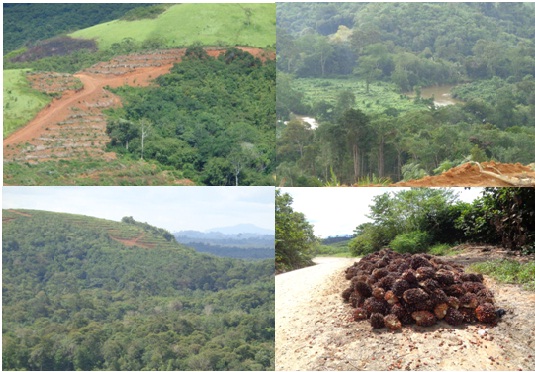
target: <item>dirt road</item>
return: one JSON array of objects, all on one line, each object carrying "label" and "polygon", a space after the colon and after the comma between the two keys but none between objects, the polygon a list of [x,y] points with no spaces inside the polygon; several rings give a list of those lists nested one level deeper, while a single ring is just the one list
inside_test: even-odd
[{"label": "dirt road", "polygon": [[393,333],[387,330],[372,330],[368,322],[354,322],[351,318],[351,306],[342,302],[340,294],[349,284],[344,277],[344,269],[353,263],[354,259],[332,258],[321,258],[315,266],[276,276],[276,370],[497,370],[535,370],[535,293],[522,290],[516,285],[497,284],[486,277],[486,284],[494,293],[498,307],[506,309],[507,313],[495,328],[482,325],[472,325],[454,328],[442,322],[430,328],[406,327],[401,331]]},{"label": "dirt road", "polygon": [[[148,86],[159,76],[168,73],[175,63],[180,62],[187,49],[179,48],[116,57],[110,61],[100,62],[74,75],[81,81],[83,88],[75,91],[66,89],[61,97],[54,100],[42,110],[27,124],[3,140],[4,161],[8,161],[33,163],[50,160],[79,158],[114,159],[116,153],[105,151],[105,145],[110,140],[106,132],[106,118],[102,110],[121,106],[121,99],[104,88],[108,86],[114,88],[125,85],[134,86]],[[263,60],[275,58],[274,52],[263,50],[259,48],[245,48],[240,48]],[[222,48],[206,48],[208,54],[215,57],[226,50]]]}]

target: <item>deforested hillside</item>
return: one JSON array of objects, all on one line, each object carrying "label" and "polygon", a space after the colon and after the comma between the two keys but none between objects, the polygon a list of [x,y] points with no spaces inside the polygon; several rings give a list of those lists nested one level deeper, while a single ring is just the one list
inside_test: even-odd
[{"label": "deforested hillside", "polygon": [[[4,88],[4,185],[268,185],[273,183],[275,108],[275,4],[160,4],[133,8],[110,21],[68,34],[63,32],[45,40],[35,39],[4,56],[4,72],[10,79],[9,89]],[[41,23],[21,22],[18,27],[31,30]],[[70,30],[80,29],[73,24]],[[56,29],[51,22],[49,29]]]},{"label": "deforested hillside", "polygon": [[118,222],[77,215],[31,210],[3,210],[2,266],[3,302],[2,334],[3,370],[265,370],[274,369],[273,353],[274,321],[274,269],[272,260],[248,262],[203,255],[177,243],[169,232],[127,217]]},{"label": "deforested hillside", "polygon": [[[533,161],[535,133],[534,126],[535,46],[534,7],[527,3],[377,3],[283,3],[277,4],[277,145],[277,174],[282,186],[300,186],[385,184],[437,175],[469,162],[521,163],[526,166]],[[451,186],[467,185],[454,178]]]},{"label": "deforested hillside", "polygon": [[4,32],[3,55],[19,48],[27,48],[33,46],[36,42],[59,35],[63,33],[71,32],[122,17],[130,11],[136,8],[141,9],[151,4],[106,4],[102,3],[96,4],[47,4],[3,3],[3,24]]}]

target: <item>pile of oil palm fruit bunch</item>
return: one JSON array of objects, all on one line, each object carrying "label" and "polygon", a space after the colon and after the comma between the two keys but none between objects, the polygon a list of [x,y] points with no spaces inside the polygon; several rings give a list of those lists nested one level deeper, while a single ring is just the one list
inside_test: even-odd
[{"label": "pile of oil palm fruit bunch", "polygon": [[342,292],[342,297],[354,307],[353,314],[354,321],[368,320],[373,328],[378,329],[386,327],[391,330],[399,330],[404,325],[414,324],[425,327],[431,326],[441,320],[451,325],[456,326],[466,323],[478,323],[495,324],[498,317],[493,294],[483,283],[483,278],[481,274],[467,273],[462,266],[428,254],[400,254],[389,249],[385,249],[366,256],[345,270],[346,279],[350,281],[350,286]]}]

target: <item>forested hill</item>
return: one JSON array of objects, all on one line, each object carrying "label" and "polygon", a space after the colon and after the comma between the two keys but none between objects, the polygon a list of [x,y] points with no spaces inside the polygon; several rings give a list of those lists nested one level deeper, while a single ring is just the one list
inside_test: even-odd
[{"label": "forested hill", "polygon": [[132,9],[145,7],[151,4],[84,4],[80,3],[74,4],[9,4],[3,3],[3,29],[4,35],[3,54],[24,46],[30,46],[38,41],[98,24],[120,18]]},{"label": "forested hill", "polygon": [[[529,3],[282,3],[277,5],[277,77],[276,112],[278,120],[276,165],[277,177],[283,186],[318,186],[332,184],[382,184],[439,174],[468,161],[530,164],[535,156],[535,30],[535,7]],[[301,121],[302,116],[315,118],[313,126]]]},{"label": "forested hill", "polygon": [[274,299],[273,260],[250,262],[215,257],[198,253],[177,243],[167,231],[125,217],[121,223],[83,216],[32,210],[3,210],[3,270],[2,274],[3,296],[3,366],[3,370],[261,370],[273,369]]}]

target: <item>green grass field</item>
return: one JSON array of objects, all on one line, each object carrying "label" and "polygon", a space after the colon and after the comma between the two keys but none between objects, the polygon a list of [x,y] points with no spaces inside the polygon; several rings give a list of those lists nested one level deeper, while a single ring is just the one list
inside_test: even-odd
[{"label": "green grass field", "polygon": [[126,38],[131,38],[138,42],[142,42],[149,39],[156,39],[165,41],[166,47],[179,47],[188,46],[200,41],[203,45],[216,46],[220,45],[265,47],[275,45],[276,40],[275,23],[275,4],[239,4],[235,3],[215,4],[177,4],[172,6],[155,19],[147,19],[132,21],[115,20],[71,33],[72,37],[97,40],[100,49],[106,49]]},{"label": "green grass field", "polygon": [[298,78],[293,81],[293,87],[297,90],[305,94],[305,103],[310,104],[323,100],[332,104],[336,104],[337,95],[342,91],[349,90],[356,96],[356,108],[370,114],[383,112],[388,108],[393,108],[401,112],[409,111],[417,109],[425,109],[428,107],[421,103],[414,103],[413,99],[398,93],[395,85],[390,83],[382,82],[371,83],[367,94],[365,80],[353,79],[329,79],[307,78]]},{"label": "green grass field", "polygon": [[3,70],[3,93],[4,97],[3,104],[3,139],[20,127],[25,125],[29,121],[44,107],[51,101],[51,98],[45,94],[32,89],[25,75],[27,70],[20,69],[16,70]]}]

